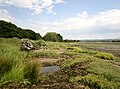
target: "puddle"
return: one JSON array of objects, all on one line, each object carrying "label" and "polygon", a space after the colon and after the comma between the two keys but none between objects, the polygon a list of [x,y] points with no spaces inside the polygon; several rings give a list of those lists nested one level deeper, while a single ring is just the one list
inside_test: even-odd
[{"label": "puddle", "polygon": [[46,67],[43,67],[40,72],[43,73],[55,72],[60,71],[60,67],[58,66],[50,66]]}]

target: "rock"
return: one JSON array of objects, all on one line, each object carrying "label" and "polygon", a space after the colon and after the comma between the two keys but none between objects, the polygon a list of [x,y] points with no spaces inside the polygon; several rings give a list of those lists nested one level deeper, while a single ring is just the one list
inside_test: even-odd
[{"label": "rock", "polygon": [[20,49],[23,51],[29,51],[35,49],[37,49],[37,45],[36,47],[35,43],[32,42],[28,39],[24,39],[20,40],[22,41]]}]

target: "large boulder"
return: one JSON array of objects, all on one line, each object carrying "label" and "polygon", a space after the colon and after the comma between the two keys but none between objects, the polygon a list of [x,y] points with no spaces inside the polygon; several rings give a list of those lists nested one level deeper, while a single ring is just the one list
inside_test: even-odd
[{"label": "large boulder", "polygon": [[21,39],[22,42],[20,48],[22,51],[29,51],[35,49],[37,49],[37,46],[34,44],[36,43],[34,43],[28,39]]}]

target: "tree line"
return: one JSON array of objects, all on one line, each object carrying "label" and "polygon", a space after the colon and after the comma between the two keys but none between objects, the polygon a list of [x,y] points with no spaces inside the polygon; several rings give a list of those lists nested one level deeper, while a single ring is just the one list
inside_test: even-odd
[{"label": "tree line", "polygon": [[47,32],[44,36],[43,38],[39,33],[36,33],[30,29],[23,29],[19,27],[18,27],[14,24],[10,22],[5,22],[7,21],[0,20],[0,37],[9,38],[11,38],[16,37],[21,39],[22,38],[28,38],[33,40],[37,40],[42,39],[46,41],[61,42],[63,41],[63,37],[58,33],[54,32]]}]

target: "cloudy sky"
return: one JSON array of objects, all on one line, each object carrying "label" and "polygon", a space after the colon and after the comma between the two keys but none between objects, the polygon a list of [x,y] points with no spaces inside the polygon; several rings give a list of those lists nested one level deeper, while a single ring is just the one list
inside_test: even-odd
[{"label": "cloudy sky", "polygon": [[18,26],[22,27],[23,28],[31,29],[36,32],[41,34],[43,37],[46,32],[56,32],[61,34],[64,38],[65,39],[103,39],[120,38],[120,0],[0,0],[0,20],[3,20],[12,22]]}]

